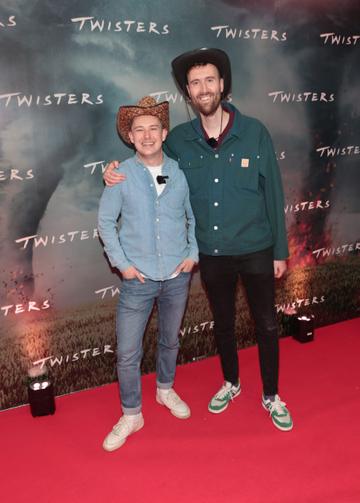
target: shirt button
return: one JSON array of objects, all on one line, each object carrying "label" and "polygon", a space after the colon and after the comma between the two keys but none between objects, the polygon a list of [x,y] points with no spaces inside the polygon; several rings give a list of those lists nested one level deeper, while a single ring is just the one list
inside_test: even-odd
[{"label": "shirt button", "polygon": [[257,159],[261,158],[259,157],[261,156],[257,155]]},{"label": "shirt button", "polygon": [[218,253],[218,249],[214,249],[214,253],[217,254]]},{"label": "shirt button", "polygon": [[214,180],[215,183],[218,183],[219,181],[218,177],[217,179],[216,177]]},{"label": "shirt button", "polygon": [[160,238],[159,234],[157,237],[158,241]]},{"label": "shirt button", "polygon": [[156,222],[159,222],[161,220],[158,218],[156,218]]},{"label": "shirt button", "polygon": [[214,202],[214,206],[216,207],[220,204],[218,202]]},{"label": "shirt button", "polygon": [[158,253],[159,258],[161,255],[161,253]]},{"label": "shirt button", "polygon": [[215,225],[213,228],[214,230],[218,230],[218,226]]},{"label": "shirt button", "polygon": [[215,154],[214,158],[215,157],[217,160],[219,158],[219,154]]},{"label": "shirt button", "polygon": [[153,187],[155,185],[151,184],[150,183],[150,187]]}]

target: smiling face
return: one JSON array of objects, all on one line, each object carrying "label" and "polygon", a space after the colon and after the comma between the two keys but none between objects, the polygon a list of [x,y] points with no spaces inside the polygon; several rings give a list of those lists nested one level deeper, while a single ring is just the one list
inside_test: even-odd
[{"label": "smiling face", "polygon": [[158,117],[147,115],[143,115],[134,118],[132,124],[131,129],[129,132],[129,137],[141,159],[146,163],[156,165],[153,163],[161,163],[162,159],[162,144],[167,135],[167,130],[163,128]]},{"label": "smiling face", "polygon": [[218,69],[212,64],[205,64],[207,65],[195,66],[189,70],[187,77],[188,82],[187,87],[188,92],[191,99],[192,103],[201,114],[207,116],[214,114],[220,105],[221,99],[221,94],[224,88],[224,80],[220,77]]}]

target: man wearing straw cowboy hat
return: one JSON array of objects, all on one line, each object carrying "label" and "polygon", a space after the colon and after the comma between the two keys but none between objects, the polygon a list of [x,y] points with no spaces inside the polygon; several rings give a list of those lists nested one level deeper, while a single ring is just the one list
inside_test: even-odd
[{"label": "man wearing straw cowboy hat", "polygon": [[[157,302],[159,327],[157,360],[156,364],[157,380],[156,401],[167,407],[174,416],[184,419],[190,417],[190,408],[174,391],[173,386],[179,344],[178,335],[187,300],[191,270],[198,259],[198,250],[195,238],[195,222],[189,199],[189,191],[184,174],[178,167],[177,163],[165,155],[161,147],[169,128],[169,103],[165,102],[157,104],[153,97],[145,97],[135,106],[121,106],[117,116],[117,131],[125,143],[134,145],[137,154],[123,162],[120,169],[126,174],[127,183],[105,188],[99,206],[98,229],[111,265],[121,272],[123,279],[117,310],[116,325],[118,362],[117,366],[123,415],[104,440],[103,446],[105,450],[112,451],[122,446],[128,436],[142,428],[144,423],[141,407],[141,385],[140,366],[142,355],[142,341],[145,329],[155,301]],[[121,215],[120,230],[117,230],[117,218]]]},{"label": "man wearing straw cowboy hat", "polygon": [[[257,120],[242,114],[232,105],[224,101],[231,89],[231,66],[227,53],[218,49],[201,48],[180,55],[172,61],[173,74],[181,90],[198,114],[198,118],[175,127],[167,138],[166,150],[170,156],[177,160],[187,179],[190,190],[190,198],[196,221],[196,235],[200,251],[199,262],[201,277],[207,291],[215,322],[214,332],[223,372],[224,384],[209,402],[208,410],[215,414],[223,412],[241,391],[235,329],[235,311],[236,289],[239,275],[245,288],[249,305],[255,324],[263,389],[261,404],[268,412],[274,425],[282,431],[290,431],[293,426],[291,415],[278,394],[279,347],[275,309],[274,277],[279,278],[285,273],[288,254],[284,210],[284,202],[281,179],[270,135],[264,125]],[[103,178],[109,185],[123,181],[125,177],[112,171],[118,163],[114,161],[108,167]]]}]

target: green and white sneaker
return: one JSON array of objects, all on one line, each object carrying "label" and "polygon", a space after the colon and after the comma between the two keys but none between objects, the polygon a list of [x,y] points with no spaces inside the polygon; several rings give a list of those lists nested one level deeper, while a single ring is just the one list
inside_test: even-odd
[{"label": "green and white sneaker", "polygon": [[240,383],[236,386],[229,382],[225,381],[223,385],[220,390],[216,393],[210,401],[208,407],[209,412],[217,414],[223,412],[228,406],[231,401],[240,394],[241,390]]},{"label": "green and white sneaker", "polygon": [[274,397],[274,400],[266,399],[263,394],[262,399],[262,405],[269,413],[273,423],[277,428],[283,431],[290,431],[293,427],[293,422],[290,413],[286,407],[286,403],[281,401],[280,397],[276,394]]}]

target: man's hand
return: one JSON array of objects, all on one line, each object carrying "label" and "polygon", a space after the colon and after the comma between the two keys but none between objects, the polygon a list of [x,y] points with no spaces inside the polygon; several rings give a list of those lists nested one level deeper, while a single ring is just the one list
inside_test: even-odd
[{"label": "man's hand", "polygon": [[140,273],[135,267],[131,266],[126,269],[120,272],[125,280],[128,280],[137,278],[141,283],[145,283],[145,281],[143,277]]},{"label": "man's hand", "polygon": [[195,261],[189,258],[187,258],[177,267],[175,271],[176,273],[187,272],[191,272],[193,268],[196,263]]},{"label": "man's hand", "polygon": [[275,278],[281,278],[284,274],[287,268],[287,265],[285,260],[274,260],[274,274]]},{"label": "man's hand", "polygon": [[119,162],[119,161],[114,160],[107,164],[106,169],[103,176],[105,183],[107,186],[111,187],[117,184],[118,183],[122,182],[126,179],[126,175],[119,173],[114,172],[114,169],[118,167],[120,163]]}]

